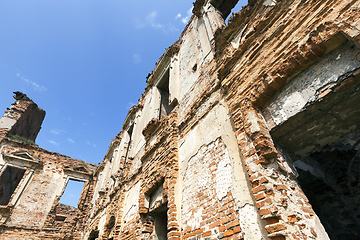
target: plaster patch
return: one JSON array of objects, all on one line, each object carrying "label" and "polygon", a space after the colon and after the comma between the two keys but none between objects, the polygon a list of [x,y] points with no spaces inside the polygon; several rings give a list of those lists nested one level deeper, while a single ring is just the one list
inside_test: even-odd
[{"label": "plaster patch", "polygon": [[123,221],[126,222],[130,220],[133,216],[137,214],[138,211],[139,195],[141,183],[141,181],[139,181],[129,190],[126,196],[124,211],[125,214],[124,215]]},{"label": "plaster patch", "polygon": [[11,128],[16,122],[16,120],[5,117],[2,117],[0,120],[0,128],[2,128],[11,129]]},{"label": "plaster patch", "polygon": [[141,159],[139,158],[135,158],[131,167],[130,171],[130,175],[133,175],[142,165]]},{"label": "plaster patch", "polygon": [[[346,43],[341,47],[332,52],[321,60],[316,64],[309,67],[298,75],[281,90],[280,90],[263,110],[267,124],[272,128],[283,123],[287,120],[301,111],[305,107],[307,103],[310,103],[316,100],[318,91],[325,86],[336,83],[341,76],[346,73],[354,70],[360,67],[360,62],[358,59],[358,51],[354,51],[352,43]],[[251,116],[247,117],[251,120]],[[273,121],[275,125],[272,124]]]},{"label": "plaster patch", "polygon": [[273,0],[265,0],[263,4],[265,6],[275,6],[276,4],[277,3]]},{"label": "plaster patch", "polygon": [[228,155],[228,153],[226,149],[225,151],[225,155],[221,161],[219,162],[218,167],[216,173],[216,190],[217,198],[220,200],[227,195],[227,194],[230,190],[232,186],[232,171],[230,159]]},{"label": "plaster patch", "polygon": [[259,227],[259,223],[260,219],[258,219],[258,215],[257,211],[254,206],[248,204],[239,210],[240,220],[240,226],[242,230],[243,230],[245,234],[244,236],[244,240],[261,240],[265,239],[262,235]]},{"label": "plaster patch", "polygon": [[258,118],[257,117],[255,113],[253,112],[249,112],[247,116],[247,121],[251,123],[250,129],[251,133],[259,132],[260,130],[260,126],[257,121]]},{"label": "plaster patch", "polygon": [[102,215],[99,221],[98,230],[99,228],[99,235],[101,236],[104,232],[105,225],[106,221],[107,214],[103,214],[105,215]]},{"label": "plaster patch", "polygon": [[[191,214],[190,215],[190,216],[188,216],[189,218],[189,222],[188,220],[187,225],[191,227],[197,229],[195,228],[200,228],[200,222],[202,221],[202,217],[201,219],[203,209],[201,206],[199,209],[192,214],[192,217],[191,216]],[[192,212],[190,212],[188,213],[191,213]]]}]

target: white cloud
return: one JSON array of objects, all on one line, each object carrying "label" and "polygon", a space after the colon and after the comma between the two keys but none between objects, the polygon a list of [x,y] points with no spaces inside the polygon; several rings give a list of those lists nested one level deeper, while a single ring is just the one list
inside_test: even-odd
[{"label": "white cloud", "polygon": [[159,29],[163,28],[163,24],[161,24],[156,22],[157,15],[157,11],[152,11],[146,18],[146,22],[149,23],[151,27],[155,28],[159,28]]},{"label": "white cloud", "polygon": [[139,55],[141,54],[134,54],[133,57],[133,63],[136,64],[140,63],[142,60],[141,56]]},{"label": "white cloud", "polygon": [[57,135],[59,135],[61,133],[65,133],[65,131],[63,130],[57,129],[54,129],[50,130],[51,133]]},{"label": "white cloud", "polygon": [[182,15],[179,13],[178,13],[175,18],[176,19],[180,18]]},{"label": "white cloud", "polygon": [[62,120],[71,121],[73,120],[69,117],[65,117],[67,118],[62,118],[64,119]]},{"label": "white cloud", "polygon": [[146,26],[145,22],[141,22],[140,20],[136,18],[135,21],[136,28],[140,28],[138,29],[145,27]]},{"label": "white cloud", "polygon": [[85,142],[88,144],[88,145],[93,147],[96,148],[96,145],[92,143],[91,143],[88,141]]},{"label": "white cloud", "polygon": [[73,139],[69,138],[67,139],[68,141],[69,142],[73,144],[75,144],[75,141]]},{"label": "white cloud", "polygon": [[48,142],[56,146],[59,146],[59,143],[56,142],[51,140],[48,140]]},{"label": "white cloud", "polygon": [[157,21],[158,14],[157,11],[152,11],[145,17],[144,21],[140,21],[139,19],[135,19],[135,23],[137,28],[151,27],[152,28],[161,30],[165,33],[167,34],[169,32],[178,31],[178,30],[173,24],[169,23],[163,24]]},{"label": "white cloud", "polygon": [[126,109],[129,110],[132,106],[136,105],[136,103],[130,102],[128,102]]},{"label": "white cloud", "polygon": [[25,83],[28,85],[32,86],[35,91],[40,92],[38,93],[44,92],[48,90],[45,86],[41,86],[35,82],[30,80],[29,79],[22,76],[21,75],[20,73],[15,74]]},{"label": "white cloud", "polygon": [[192,17],[192,12],[193,8],[192,6],[187,12],[187,16],[181,19],[181,21],[185,24],[187,24],[190,19],[191,15]]}]

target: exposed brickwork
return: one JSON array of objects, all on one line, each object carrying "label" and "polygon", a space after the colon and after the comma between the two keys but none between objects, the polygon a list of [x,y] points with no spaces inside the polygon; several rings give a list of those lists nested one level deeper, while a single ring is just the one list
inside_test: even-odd
[{"label": "exposed brickwork", "polygon": [[[47,234],[53,234],[54,239],[72,238],[77,239],[75,232],[82,228],[85,221],[83,217],[87,214],[88,208],[86,202],[90,201],[92,195],[91,188],[92,183],[88,182],[84,187],[84,191],[80,199],[78,208],[73,208],[69,206],[58,204],[59,196],[52,200],[54,194],[50,190],[55,188],[58,183],[51,181],[51,175],[63,174],[63,170],[74,170],[79,169],[81,174],[91,175],[91,172],[94,166],[78,160],[52,153],[30,144],[26,144],[9,139],[2,140],[2,154],[5,155],[15,152],[28,151],[32,156],[36,156],[41,162],[34,170],[34,174],[28,188],[22,194],[22,198],[19,205],[12,206],[7,219],[2,227],[4,232],[10,231],[9,229],[29,226],[30,228],[24,232],[25,236],[29,236],[34,235],[36,237],[39,231],[46,229]],[[13,196],[20,190],[21,183],[25,181],[27,175],[30,169],[28,169]],[[47,214],[46,204],[52,203],[54,201],[52,209]],[[43,166],[48,170],[43,173]],[[2,236],[0,235],[0,239],[7,239]],[[15,236],[21,236],[21,234]]]},{"label": "exposed brickwork", "polygon": [[231,191],[227,191],[232,183],[229,181],[223,181],[224,186],[219,186],[219,178],[225,178],[229,179],[230,168],[225,166],[230,163],[229,157],[226,149],[221,139],[217,139],[216,141],[207,146],[203,146],[195,156],[190,160],[184,181],[182,218],[183,226],[183,239],[188,239],[206,237],[230,237],[238,239],[242,239],[243,235],[241,231],[239,220],[239,214],[236,210],[233,197]]},{"label": "exposed brickwork", "polygon": [[[344,2],[324,1],[315,2],[303,1],[278,1],[267,6],[263,1],[254,1],[230,18],[228,27],[217,23],[218,15],[213,19],[215,39],[210,43],[215,51],[215,59],[204,66],[197,66],[198,74],[197,79],[179,102],[177,126],[179,135],[178,139],[183,142],[195,128],[220,101],[221,97],[225,99],[232,119],[235,133],[247,172],[252,195],[260,218],[265,221],[259,222],[270,239],[301,239],[316,238],[320,236],[316,231],[314,220],[316,216],[309,202],[298,184],[294,173],[276,148],[270,132],[261,110],[271,98],[297,74],[322,58],[329,52],[342,44],[344,35],[358,45],[358,20],[353,17],[358,5],[356,1]],[[148,212],[146,197],[161,183],[165,192],[163,201],[169,203],[168,227],[182,228],[180,235],[169,233],[168,237],[195,238],[210,238],[216,236],[222,238],[242,238],[244,234],[241,228],[241,219],[236,213],[233,202],[234,198],[230,190],[222,200],[217,199],[214,188],[217,182],[215,170],[221,158],[218,154],[224,153],[225,146],[221,142],[221,138],[212,143],[217,146],[207,145],[199,149],[197,154],[188,160],[182,184],[181,213],[181,223],[170,221],[179,219],[176,205],[180,203],[169,195],[174,191],[169,186],[169,176],[176,173],[177,169],[171,169],[169,165],[164,166],[162,171],[157,169],[162,158],[170,153],[163,148],[164,135],[159,129],[166,129],[168,123],[154,119],[146,125],[143,132],[146,142],[146,147],[142,159],[143,165],[137,174],[141,175],[142,184],[139,201],[139,213],[144,217]],[[152,221],[142,220],[132,224],[146,234],[155,231]],[[194,9],[195,16],[189,22],[196,21],[201,15],[206,1],[196,1]],[[226,13],[228,8],[219,1],[211,2],[219,12]],[[151,84],[138,102],[143,108],[146,97],[150,92]],[[185,29],[180,39],[185,38],[193,27],[190,23]],[[182,54],[182,48],[185,41],[176,44],[180,49],[175,54]],[[159,66],[169,54],[167,51],[158,62]],[[154,71],[149,82],[155,83]],[[122,171],[126,175],[131,163]],[[138,177],[133,174],[134,183]]]},{"label": "exposed brickwork", "polygon": [[[3,169],[10,166],[26,170],[10,199],[8,205],[1,205],[0,239],[80,239],[81,235],[79,230],[83,228],[85,220],[84,217],[87,213],[88,209],[88,204],[93,196],[92,187],[93,183],[91,180],[95,166],[91,164],[56,153],[51,152],[41,148],[29,140],[35,140],[37,134],[40,129],[45,112],[34,103],[24,94],[17,92],[14,98],[17,100],[5,113],[2,119],[6,123],[6,118],[13,120],[12,125],[6,124],[7,129],[2,129],[3,135],[0,142],[2,158],[2,162],[0,164]],[[74,175],[84,176],[84,180],[89,179],[84,186],[84,190],[80,198],[78,208],[62,205],[57,202],[61,196],[61,191],[65,184],[67,174]]]},{"label": "exposed brickwork", "polygon": [[[222,84],[228,93],[226,97],[237,130],[238,142],[246,164],[259,212],[263,219],[267,219],[269,224],[265,227],[270,237],[275,238],[283,235],[290,239],[306,239],[306,237],[314,237],[316,233],[307,219],[311,219],[314,213],[305,196],[285,166],[283,161],[277,152],[266,124],[259,110],[268,100],[296,74],[315,62],[342,42],[337,41],[338,33],[345,34],[352,25],[356,25],[350,15],[336,16],[343,21],[326,21],[336,9],[340,12],[345,12],[358,3],[353,3],[326,1],[320,1],[313,5],[309,4],[300,7],[303,3],[299,1],[283,2],[270,10],[265,8],[257,12],[261,16],[267,16],[258,20],[251,21],[246,14],[247,9],[243,9],[239,16],[242,20],[243,25],[251,23],[248,29],[256,26],[255,32],[244,33],[249,35],[236,51],[231,44],[218,45],[218,51],[223,53],[218,59],[220,78],[224,79]],[[234,29],[230,26],[218,36],[229,36],[228,30]],[[255,39],[265,39],[270,36],[269,40],[250,45]],[[287,36],[296,36],[298,41],[287,41]],[[307,224],[293,225],[302,218]],[[297,202],[307,205],[300,207],[292,207]],[[251,82],[238,80],[247,78],[251,74]],[[306,18],[310,21],[306,25],[302,25]],[[244,66],[248,66],[238,70],[236,66]],[[293,19],[287,19],[288,15],[293,15]],[[287,235],[289,231],[295,232],[291,235]],[[277,218],[276,223],[272,223],[274,218]],[[265,67],[259,69],[259,64]],[[344,23],[347,21],[352,22],[351,24]],[[317,14],[316,18],[310,15]],[[352,35],[346,37],[353,39]]]},{"label": "exposed brickwork", "polygon": [[[329,239],[319,218],[302,189],[303,180],[297,181],[298,173],[292,165],[289,155],[295,160],[301,155],[287,152],[275,137],[276,125],[269,122],[264,113],[277,94],[296,80],[303,84],[298,76],[312,67],[331,72],[319,63],[344,45],[351,47],[353,58],[347,62],[354,67],[347,72],[339,74],[334,82],[315,89],[316,93],[312,95],[303,89],[311,101],[300,98],[301,94],[285,95],[286,99],[299,98],[305,102],[303,107],[294,114],[313,109],[309,116],[315,112],[315,104],[330,98],[346,102],[351,108],[343,110],[345,115],[356,115],[359,89],[359,70],[358,66],[360,41],[359,1],[307,0],[275,1],[252,1],[239,12],[232,15],[227,26],[223,18],[229,14],[236,1],[207,1],[199,0],[194,3],[193,15],[177,42],[167,49],[147,79],[147,86],[137,105],[131,108],[124,122],[123,129],[112,141],[102,163],[95,168],[80,161],[47,151],[23,141],[7,138],[9,131],[34,141],[37,133],[26,132],[27,126],[22,119],[36,119],[32,122],[38,127],[40,117],[32,117],[31,113],[41,115],[32,101],[17,93],[17,102],[4,114],[8,118],[1,123],[0,136],[3,156],[25,150],[34,157],[29,163],[23,179],[33,174],[32,183],[23,194],[34,190],[34,186],[39,188],[38,194],[32,192],[29,197],[36,196],[38,202],[50,202],[49,211],[36,206],[29,216],[29,224],[24,224],[24,218],[15,218],[16,213],[24,213],[28,206],[14,203],[25,179],[20,183],[10,201],[13,205],[1,206],[0,240],[15,234],[18,239],[28,236],[34,239],[152,239],[166,236],[170,239],[269,239],[276,240]],[[45,189],[62,185],[48,179],[63,177],[70,172],[79,174],[87,179],[77,210],[58,205],[58,196],[53,196]],[[359,130],[356,116],[351,119],[346,129]],[[357,168],[342,171],[351,173],[350,182],[356,185]],[[316,84],[319,77],[310,75],[311,83]],[[330,116],[334,118],[344,119],[337,115],[340,110]],[[314,164],[307,171],[319,168]],[[347,138],[349,144],[357,141]],[[164,112],[166,106],[173,111]],[[342,58],[340,53],[333,61]],[[350,150],[357,156],[355,147]],[[23,224],[7,224],[16,221]],[[338,232],[333,235],[344,236]],[[322,143],[314,141],[314,145]]]}]

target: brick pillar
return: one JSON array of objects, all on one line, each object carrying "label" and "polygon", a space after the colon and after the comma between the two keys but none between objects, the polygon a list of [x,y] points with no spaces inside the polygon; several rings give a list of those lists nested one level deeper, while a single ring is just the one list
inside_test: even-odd
[{"label": "brick pillar", "polygon": [[168,189],[168,209],[167,213],[168,221],[167,225],[168,233],[168,239],[171,240],[175,240],[180,239],[181,234],[180,232],[180,228],[176,218],[177,214],[177,209],[175,203],[175,185],[177,177],[176,176],[177,173],[173,173],[168,180],[169,184]]},{"label": "brick pillar", "polygon": [[267,232],[270,239],[279,240],[284,239],[316,239],[318,235],[316,231],[316,221],[317,217],[303,192],[297,183],[295,177],[287,167],[282,157],[275,148],[272,138],[260,111],[253,106],[250,100],[244,99],[229,108],[235,125],[238,142],[248,174],[250,183],[252,187],[252,191],[261,219],[266,220],[266,224],[264,227]]}]

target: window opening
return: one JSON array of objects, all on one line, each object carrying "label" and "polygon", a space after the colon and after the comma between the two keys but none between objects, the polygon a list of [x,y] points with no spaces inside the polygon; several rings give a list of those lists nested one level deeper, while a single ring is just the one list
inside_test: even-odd
[{"label": "window opening", "polygon": [[99,236],[99,231],[98,230],[95,230],[91,231],[91,232],[89,236],[88,240],[94,240],[98,238]]},{"label": "window opening", "polygon": [[108,234],[109,234],[108,240],[112,239],[114,238],[110,235],[113,230],[113,229],[115,225],[115,220],[116,222],[115,216],[111,216],[107,225],[106,226],[108,230]]},{"label": "window opening", "polygon": [[80,198],[84,186],[84,182],[71,179],[69,179],[69,180],[66,187],[64,192],[61,197],[59,201],[59,203],[71,206],[76,207],[78,206],[78,202]]},{"label": "window opening", "polygon": [[229,10],[228,9],[226,13],[229,15],[223,16],[223,17],[225,20],[226,25],[228,25],[228,22],[230,18],[234,13],[239,12],[242,8],[243,6],[247,5],[248,0],[239,0],[234,7]]},{"label": "window opening", "polygon": [[127,131],[129,136],[129,141],[127,147],[125,158],[124,167],[126,163],[126,162],[128,158],[128,156],[130,149],[132,140],[132,136],[134,127],[134,124],[132,124]]},{"label": "window opening", "polygon": [[167,212],[168,210],[167,203],[163,203],[163,198],[164,190],[162,184],[158,187],[150,194],[149,199],[149,210],[150,210],[149,214],[152,218],[154,223],[154,227],[153,236],[156,236],[158,240],[166,240],[168,231],[167,228]]},{"label": "window opening", "polygon": [[197,63],[193,66],[192,71],[195,72],[196,72],[197,68]]},{"label": "window opening", "polygon": [[152,234],[156,235],[157,239],[160,240],[166,240],[168,231],[167,228],[167,212],[168,208],[167,207],[167,203],[166,203],[152,211],[150,214],[154,219],[154,233]]},{"label": "window opening", "polygon": [[167,70],[163,77],[160,81],[157,87],[160,93],[161,97],[160,104],[159,119],[161,119],[165,117],[172,111],[174,107],[170,106],[169,105],[170,100],[169,83],[169,69],[167,69]]},{"label": "window opening", "polygon": [[9,202],[14,192],[21,180],[26,170],[24,169],[14,167],[10,166],[6,166],[6,168],[1,175],[0,180],[0,205],[7,205]]},{"label": "window opening", "polygon": [[109,222],[107,226],[109,230],[110,228],[110,230],[114,227],[115,223],[115,217],[113,216],[111,216]]}]

